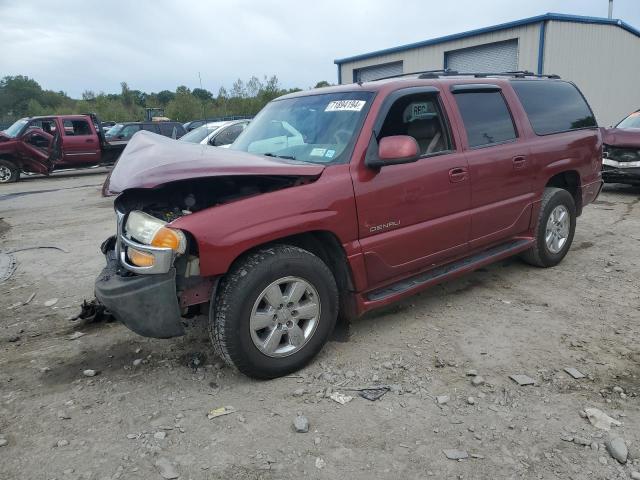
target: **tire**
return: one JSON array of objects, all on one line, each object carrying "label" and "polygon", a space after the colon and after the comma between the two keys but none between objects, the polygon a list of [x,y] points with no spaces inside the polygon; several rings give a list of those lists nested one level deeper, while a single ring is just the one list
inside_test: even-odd
[{"label": "tire", "polygon": [[[248,376],[261,379],[271,379],[297,371],[311,361],[320,351],[334,329],[338,312],[338,292],[335,279],[325,263],[308,251],[291,245],[275,245],[249,254],[235,263],[222,280],[210,304],[209,323],[209,333],[215,352],[228,364]],[[261,330],[257,329],[263,325],[267,325]]]},{"label": "tire", "polygon": [[7,160],[0,160],[0,183],[9,183],[18,182],[20,175],[20,170],[18,166],[12,162]]},{"label": "tire", "polygon": [[[560,263],[569,251],[574,236],[576,223],[576,209],[574,199],[568,191],[558,188],[545,188],[541,204],[540,212],[535,231],[535,243],[533,247],[522,254],[523,260],[532,265],[545,268],[552,267]],[[557,215],[565,212],[568,216],[567,223],[554,221],[561,217]],[[551,243],[547,243],[548,227],[557,234],[551,236]],[[557,216],[553,219],[549,219],[553,215]],[[560,241],[564,236],[564,242]]]}]

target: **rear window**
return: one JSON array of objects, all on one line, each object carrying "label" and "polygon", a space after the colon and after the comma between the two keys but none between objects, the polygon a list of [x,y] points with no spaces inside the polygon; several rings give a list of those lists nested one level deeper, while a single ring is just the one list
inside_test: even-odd
[{"label": "rear window", "polygon": [[511,83],[517,94],[536,134],[543,135],[563,132],[577,129],[597,127],[596,120],[589,106],[577,88],[571,83],[560,81],[517,80]]},{"label": "rear window", "polygon": [[65,136],[79,136],[92,135],[92,132],[87,121],[81,120],[73,120],[65,119],[63,123],[64,130]]},{"label": "rear window", "polygon": [[478,92],[456,93],[455,98],[463,120],[468,139],[469,147],[477,147],[501,143],[513,140],[517,137],[512,118],[501,92]]}]

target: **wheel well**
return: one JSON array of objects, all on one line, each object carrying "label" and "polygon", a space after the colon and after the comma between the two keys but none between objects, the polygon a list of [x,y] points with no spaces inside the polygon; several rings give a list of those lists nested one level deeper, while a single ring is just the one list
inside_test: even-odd
[{"label": "wheel well", "polygon": [[[355,296],[350,293],[355,291],[351,273],[346,255],[339,240],[333,233],[326,231],[312,231],[281,238],[252,248],[251,251],[275,244],[284,244],[293,245],[305,249],[320,258],[330,269],[336,281],[340,298],[339,314],[338,321],[348,321],[356,316]],[[239,258],[244,257],[248,252],[244,252]]]},{"label": "wheel well", "polygon": [[0,160],[4,160],[12,163],[18,167],[20,167],[19,163],[17,158],[11,155],[0,155]]},{"label": "wheel well", "polygon": [[577,171],[572,170],[570,171],[561,172],[550,178],[545,187],[553,187],[565,189],[573,196],[575,204],[577,217],[582,213],[582,195],[580,183],[580,177]]}]

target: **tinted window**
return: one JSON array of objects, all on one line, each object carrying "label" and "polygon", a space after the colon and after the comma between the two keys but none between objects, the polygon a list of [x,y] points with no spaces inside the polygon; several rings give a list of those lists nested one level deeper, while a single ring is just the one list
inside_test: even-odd
[{"label": "tinted window", "polygon": [[394,102],[388,112],[381,129],[380,138],[395,135],[406,135],[414,137],[419,146],[421,155],[428,155],[450,150],[450,136],[439,106],[437,96],[431,93],[426,94],[422,93],[404,96]]},{"label": "tinted window", "polygon": [[513,81],[512,84],[527,114],[535,134],[541,135],[561,132],[576,129],[596,126],[596,120],[587,103],[575,86],[570,83],[561,81],[532,81]]},{"label": "tinted window", "polygon": [[517,138],[512,118],[502,94],[498,92],[470,92],[454,94],[463,120],[467,135],[469,146],[474,147],[509,141]]},{"label": "tinted window", "polygon": [[154,124],[143,124],[142,126],[142,130],[149,131],[155,133],[160,133],[159,130],[158,126]]},{"label": "tinted window", "polygon": [[91,135],[92,132],[87,121],[81,120],[64,120],[63,124],[64,130],[65,135],[70,136]]},{"label": "tinted window", "polygon": [[172,123],[168,122],[166,123],[160,123],[159,125],[160,129],[160,133],[165,136],[173,138],[179,138],[186,133],[186,132],[183,126],[177,123]]}]

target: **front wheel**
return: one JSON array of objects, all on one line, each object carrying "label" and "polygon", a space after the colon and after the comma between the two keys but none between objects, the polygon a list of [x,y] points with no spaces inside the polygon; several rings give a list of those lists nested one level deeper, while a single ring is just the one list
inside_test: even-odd
[{"label": "front wheel", "polygon": [[306,250],[291,245],[276,245],[250,254],[236,263],[222,281],[212,302],[209,318],[209,330],[214,349],[226,362],[248,376],[265,379],[286,375],[303,367],[319,352],[328,339],[335,325],[338,311],[338,292],[334,276],[323,261]]},{"label": "front wheel", "polygon": [[20,174],[20,170],[18,166],[12,162],[7,160],[0,160],[0,183],[10,183],[18,181]]},{"label": "front wheel", "polygon": [[552,267],[561,262],[568,252],[574,236],[576,223],[576,209],[574,199],[568,191],[558,188],[545,188],[542,200],[538,222],[536,228],[535,244],[531,249],[523,253],[522,257],[526,262],[539,267]]}]

